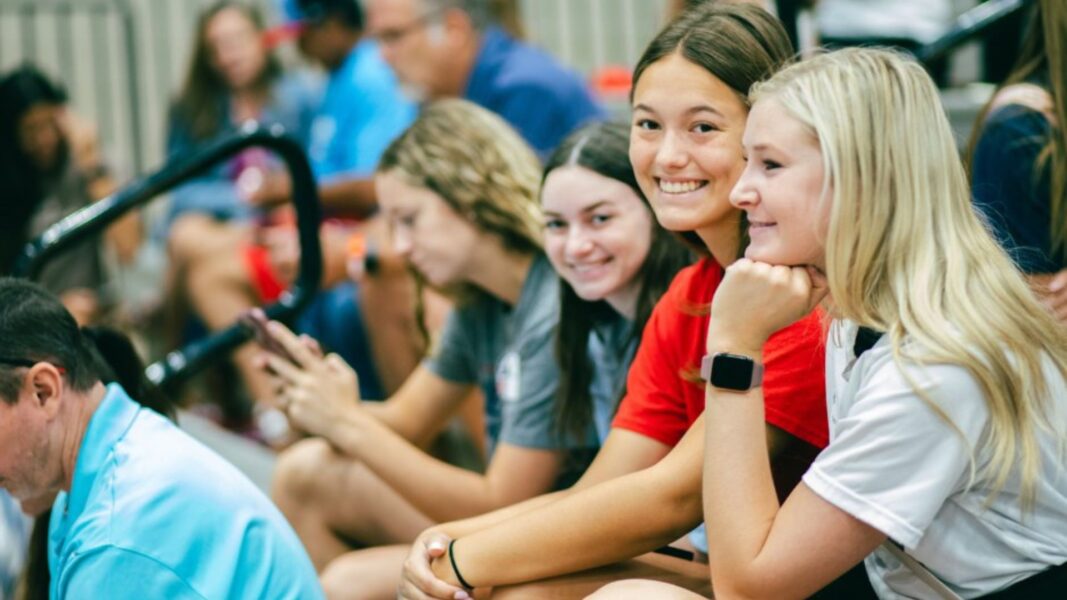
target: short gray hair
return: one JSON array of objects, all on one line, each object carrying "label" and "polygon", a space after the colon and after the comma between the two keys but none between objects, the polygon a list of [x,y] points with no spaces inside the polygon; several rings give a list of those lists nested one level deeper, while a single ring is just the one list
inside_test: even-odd
[{"label": "short gray hair", "polygon": [[479,31],[483,30],[493,23],[492,13],[489,0],[420,0],[430,12],[442,12],[453,7],[466,13],[469,17],[474,28]]}]

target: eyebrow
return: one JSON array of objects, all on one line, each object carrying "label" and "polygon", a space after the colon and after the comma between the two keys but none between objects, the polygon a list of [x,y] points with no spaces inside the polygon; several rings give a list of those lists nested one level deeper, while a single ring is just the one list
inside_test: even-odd
[{"label": "eyebrow", "polygon": [[750,151],[765,151],[770,150],[784,153],[781,149],[774,145],[766,142],[762,142],[754,145],[750,147],[746,147],[746,150]]},{"label": "eyebrow", "polygon": [[[704,104],[691,107],[684,111],[685,116],[703,112],[709,112],[725,119],[725,115],[710,105]],[[657,112],[650,107],[644,104],[638,104],[633,107],[633,111],[642,110],[653,113]]]},{"label": "eyebrow", "polygon": [[[581,212],[586,213],[592,212],[606,205],[613,204],[610,200],[599,200],[593,204],[582,209]],[[560,217],[562,214],[554,211],[543,210],[543,216],[549,216]]]}]

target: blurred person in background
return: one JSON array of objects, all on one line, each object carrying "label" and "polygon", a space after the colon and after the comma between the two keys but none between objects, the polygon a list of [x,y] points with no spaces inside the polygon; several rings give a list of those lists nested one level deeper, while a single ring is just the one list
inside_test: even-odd
[{"label": "blurred person in background", "polygon": [[[278,32],[297,36],[300,52],[326,69],[328,76],[323,96],[314,113],[308,136],[308,157],[318,184],[319,197],[329,221],[319,230],[324,248],[324,291],[301,318],[300,330],[309,330],[327,347],[339,352],[351,363],[361,367],[363,393],[380,398],[385,389],[398,384],[416,364],[422,350],[410,324],[411,286],[384,278],[367,284],[367,295],[385,296],[373,318],[363,319],[360,308],[364,291],[347,282],[345,265],[350,237],[359,229],[352,219],[365,218],[377,209],[371,175],[383,150],[415,117],[415,107],[401,96],[394,74],[382,60],[375,42],[363,35],[363,14],[356,0],[285,0],[282,4],[284,22]],[[250,307],[275,301],[292,281],[298,260],[295,231],[290,222],[270,227],[234,227],[200,220],[177,223],[169,239],[172,254],[185,266],[181,280],[191,306],[213,332],[229,326]],[[292,200],[289,175],[279,169],[256,167],[248,178],[242,175],[237,187],[254,210],[266,213]],[[253,364],[254,348],[247,344],[233,356],[251,400],[258,402],[274,395],[268,381]],[[223,228],[229,232],[221,248],[204,243],[205,233]],[[383,384],[379,377],[379,363],[398,371]],[[368,338],[378,332],[383,342],[374,344]],[[376,360],[379,349],[384,358]]]},{"label": "blurred person in background", "polygon": [[[59,220],[109,194],[116,188],[112,172],[102,154],[94,126],[77,117],[68,108],[68,98],[64,89],[31,65],[23,65],[0,79],[0,178],[5,184],[4,200],[0,205],[0,273],[10,273],[24,245]],[[58,295],[80,324],[94,321],[114,299],[106,297],[102,251],[106,245],[124,265],[132,261],[141,242],[140,214],[131,213],[108,229],[104,236],[92,238],[48,263],[37,279],[49,290]]]},{"label": "blurred person in background", "polygon": [[1042,0],[1035,4],[1029,31],[1019,59],[1010,76],[998,89],[978,119],[972,144],[970,168],[974,199],[1000,242],[1027,276],[1030,285],[1061,322],[1067,322],[1067,137],[1063,129],[1067,111],[1067,4],[1057,0]]},{"label": "blurred person in background", "polygon": [[[193,53],[184,84],[171,109],[167,146],[167,155],[173,157],[232,135],[245,123],[252,121],[264,126],[281,125],[289,135],[306,145],[318,99],[308,79],[285,73],[277,57],[265,46],[263,38],[263,19],[255,6],[224,0],[213,5],[201,13],[197,22]],[[247,220],[255,209],[240,196],[237,179],[247,168],[271,168],[271,160],[262,149],[250,149],[175,190],[172,197],[167,224],[179,217],[191,214],[223,221]]]},{"label": "blurred person in background", "polygon": [[603,113],[594,101],[582,79],[545,52],[515,38],[494,22],[493,2],[489,0],[367,0],[369,32],[380,41],[384,57],[394,69],[410,95],[420,100],[460,96],[500,115],[519,132],[543,160],[572,131],[589,121],[603,118]]}]

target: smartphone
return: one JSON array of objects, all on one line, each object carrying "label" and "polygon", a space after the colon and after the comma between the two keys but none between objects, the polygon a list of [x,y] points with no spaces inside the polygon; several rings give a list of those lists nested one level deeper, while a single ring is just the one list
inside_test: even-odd
[{"label": "smartphone", "polygon": [[252,334],[256,342],[265,350],[281,357],[294,364],[299,364],[280,341],[271,333],[268,325],[268,320],[263,310],[259,308],[253,308],[243,314],[239,320]]}]

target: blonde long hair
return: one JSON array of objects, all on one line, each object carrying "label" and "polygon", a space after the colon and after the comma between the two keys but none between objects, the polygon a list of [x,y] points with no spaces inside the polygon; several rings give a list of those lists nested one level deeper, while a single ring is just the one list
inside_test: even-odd
[{"label": "blonde long hair", "polygon": [[[1022,480],[1022,506],[1032,508],[1040,462],[1037,430],[1059,431],[1064,424],[1054,422],[1044,357],[1067,379],[1067,331],[1037,302],[1026,283],[974,212],[964,170],[934,84],[918,63],[887,50],[851,49],[824,54],[788,68],[753,89],[753,102],[771,97],[808,128],[819,142],[827,175],[825,201],[831,202],[826,240],[827,279],[837,315],[888,334],[897,365],[954,364],[966,368],[980,384],[990,417],[989,439],[990,463],[977,474],[972,448],[971,477],[990,481],[995,495],[1019,465]],[[912,382],[915,392],[955,428],[945,414]]]},{"label": "blonde long hair", "polygon": [[[431,190],[456,212],[481,230],[500,239],[505,250],[519,254],[535,254],[541,251],[541,215],[538,195],[541,173],[540,163],[535,154],[516,132],[498,116],[470,102],[456,99],[444,99],[425,106],[416,121],[387,148],[380,159],[378,173],[396,173],[410,185]],[[442,291],[460,303],[482,293],[471,284],[461,283]]]}]

